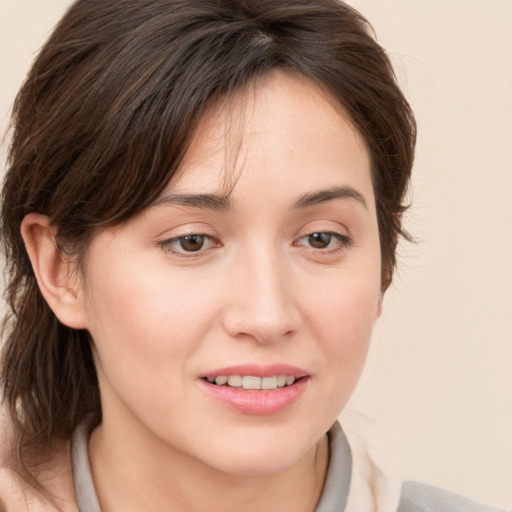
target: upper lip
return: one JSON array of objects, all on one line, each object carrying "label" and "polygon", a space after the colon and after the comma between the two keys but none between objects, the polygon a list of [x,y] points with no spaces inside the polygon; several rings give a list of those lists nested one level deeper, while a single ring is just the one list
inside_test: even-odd
[{"label": "upper lip", "polygon": [[219,376],[230,376],[235,375],[261,377],[270,377],[279,375],[294,376],[296,379],[310,375],[307,371],[301,368],[287,364],[278,363],[272,364],[264,364],[248,363],[246,364],[242,364],[220,368],[204,373],[200,378],[213,378]]}]

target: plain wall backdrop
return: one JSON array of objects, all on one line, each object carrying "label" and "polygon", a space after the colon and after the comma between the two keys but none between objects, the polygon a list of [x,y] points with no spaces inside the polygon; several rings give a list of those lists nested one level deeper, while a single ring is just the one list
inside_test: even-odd
[{"label": "plain wall backdrop", "polygon": [[[359,387],[346,412],[357,421],[370,444],[391,455],[404,475],[443,486],[486,502],[512,504],[512,0],[354,0],[349,3],[361,11],[374,26],[379,40],[392,57],[399,80],[415,111],[420,128],[411,199],[413,204],[405,223],[419,243],[401,243],[398,273],[384,301],[384,314],[377,327],[369,360]],[[38,48],[42,45],[52,27],[70,2],[65,0],[0,0],[0,131],[4,133],[13,98]],[[0,156],[4,168],[5,145]]]}]

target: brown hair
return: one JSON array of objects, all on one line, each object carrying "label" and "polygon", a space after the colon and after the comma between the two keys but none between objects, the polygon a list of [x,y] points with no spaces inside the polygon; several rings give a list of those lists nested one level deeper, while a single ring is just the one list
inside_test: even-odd
[{"label": "brown hair", "polygon": [[56,440],[69,439],[76,426],[92,413],[98,422],[101,414],[98,385],[87,331],[72,330],[59,322],[40,294],[20,233],[21,220],[31,211],[48,215],[66,249],[80,259],[95,231],[129,220],[155,201],[178,167],[203,112],[216,100],[241,89],[275,69],[287,69],[311,78],[337,100],[366,141],[371,158],[382,255],[382,289],[389,287],[395,262],[395,249],[401,230],[404,196],[411,172],[415,139],[415,124],[411,110],[398,87],[388,57],[372,36],[370,26],[358,12],[336,0],[79,0],[73,4],[42,49],[16,99],[12,121],[12,139],[2,198],[2,236],[8,272],[7,297],[11,312],[4,324],[5,338],[1,364],[3,397],[9,408],[18,437],[15,446],[17,466],[22,475],[36,484],[28,454],[48,455]]}]

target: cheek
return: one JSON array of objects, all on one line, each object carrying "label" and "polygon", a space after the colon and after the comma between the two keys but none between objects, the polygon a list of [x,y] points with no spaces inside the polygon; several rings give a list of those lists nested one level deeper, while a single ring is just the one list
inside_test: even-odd
[{"label": "cheek", "polygon": [[337,303],[333,302],[329,309],[329,318],[326,318],[324,324],[326,344],[325,352],[329,357],[328,364],[330,369],[329,374],[334,381],[342,381],[350,386],[350,382],[356,383],[365,361],[371,338],[377,308],[373,301],[369,302],[362,301],[358,302],[354,301],[347,302],[343,300]]},{"label": "cheek", "polygon": [[[90,283],[86,294],[87,310],[91,330],[107,327],[115,332],[124,331],[129,335],[135,332],[159,332],[168,338],[177,333],[185,336],[198,322],[192,322],[188,324],[183,321],[189,319],[200,320],[196,312],[208,307],[207,289],[199,290],[191,283],[182,282],[176,274],[171,277],[165,269],[140,267],[116,262],[116,266],[103,264],[97,266],[98,271],[90,275]],[[149,343],[153,342],[150,335],[140,342]],[[180,327],[173,332],[170,327],[173,323]]]},{"label": "cheek", "polygon": [[311,295],[311,299],[305,306],[305,310],[309,310],[308,321],[311,329],[316,330],[323,355],[324,373],[334,393],[342,392],[344,396],[351,393],[361,373],[367,354],[374,324],[379,315],[380,285],[380,272],[368,268],[369,272],[356,272],[346,273],[343,277]]},{"label": "cheek", "polygon": [[374,322],[378,318],[380,310],[380,267],[378,258],[374,258],[374,264],[348,266],[335,273],[327,278],[313,279],[304,285],[308,292],[305,296],[304,310],[312,321],[316,318],[321,320],[319,328],[328,335],[349,345],[352,340],[357,343],[357,339],[366,339],[371,332]]},{"label": "cheek", "polygon": [[183,282],[179,275],[168,276],[168,271],[157,266],[150,269],[140,268],[134,269],[118,261],[116,266],[104,265],[95,267],[101,269],[108,268],[108,272],[97,271],[91,275],[87,295],[87,314],[89,321],[89,330],[93,339],[98,361],[104,372],[126,380],[138,379],[149,385],[162,380],[147,378],[148,372],[167,380],[187,370],[182,363],[195,351],[214,320],[216,303],[211,287],[202,286],[198,283]]},{"label": "cheek", "polygon": [[183,387],[182,383],[189,380],[193,372],[191,362],[208,331],[215,315],[213,310],[217,302],[209,290],[185,285],[176,274],[170,279],[163,270],[155,266],[150,271],[145,269],[135,271],[118,264],[109,273],[92,275],[87,299],[89,304],[90,332],[92,337],[104,412],[121,417],[128,410],[143,422],[149,422],[154,425],[168,425],[173,411],[193,402],[190,387]]}]

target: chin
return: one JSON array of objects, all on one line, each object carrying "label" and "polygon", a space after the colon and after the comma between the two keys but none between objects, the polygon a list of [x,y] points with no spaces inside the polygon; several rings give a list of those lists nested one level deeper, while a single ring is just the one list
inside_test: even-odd
[{"label": "chin", "polygon": [[225,457],[222,461],[216,461],[214,468],[223,473],[241,477],[254,476],[266,476],[278,474],[284,472],[298,462],[301,454],[277,454],[269,450],[261,451],[260,449],[259,453],[249,454],[246,453],[242,455],[240,453]]},{"label": "chin", "polygon": [[316,445],[320,440],[310,435],[295,433],[290,429],[285,429],[288,431],[276,433],[262,432],[243,435],[226,436],[217,443],[213,440],[208,444],[209,449],[206,456],[209,460],[209,465],[224,473],[241,476],[259,476],[270,475],[284,472],[295,464],[311,450],[314,450]]}]

